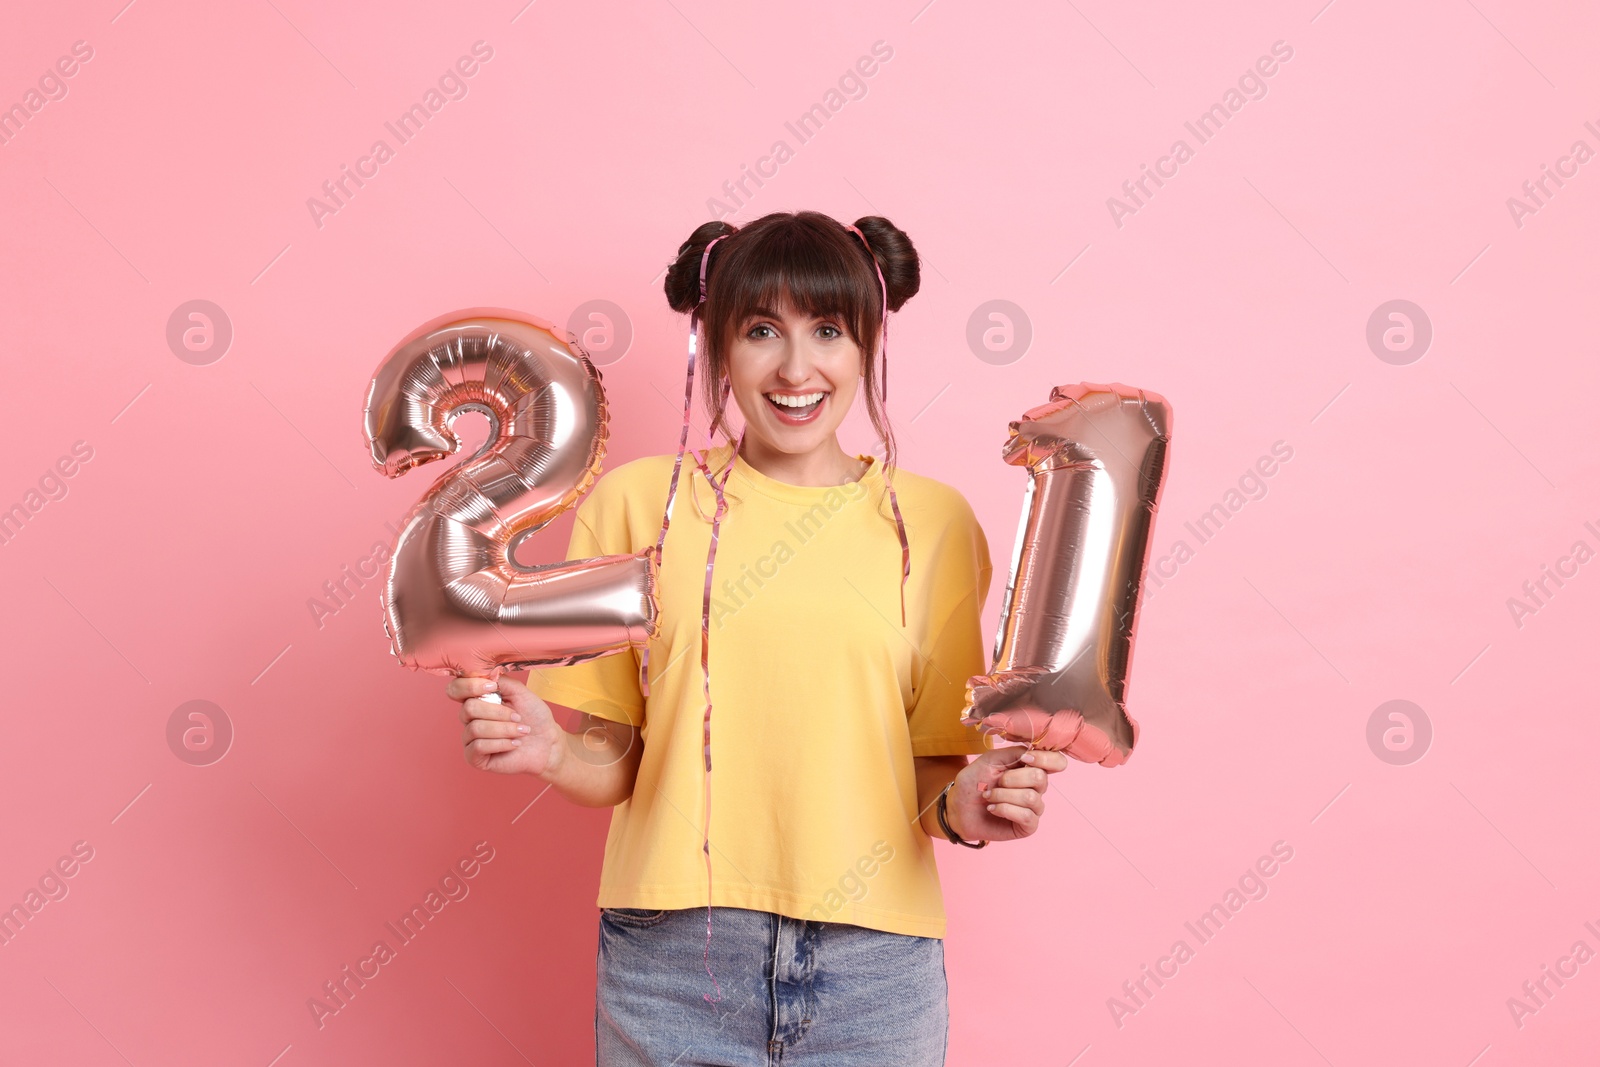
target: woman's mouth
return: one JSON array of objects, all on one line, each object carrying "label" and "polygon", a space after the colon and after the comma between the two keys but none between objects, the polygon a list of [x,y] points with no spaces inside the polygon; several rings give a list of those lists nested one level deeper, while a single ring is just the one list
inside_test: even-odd
[{"label": "woman's mouth", "polygon": [[827,391],[815,391],[810,393],[798,394],[766,393],[765,396],[780,422],[790,425],[804,425],[816,420],[829,395]]}]

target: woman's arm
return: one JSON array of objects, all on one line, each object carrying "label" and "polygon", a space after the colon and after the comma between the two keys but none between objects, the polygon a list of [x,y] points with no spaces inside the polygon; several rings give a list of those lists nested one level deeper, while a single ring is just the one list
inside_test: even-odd
[{"label": "woman's arm", "polygon": [[540,776],[570,801],[581,806],[602,807],[614,806],[632,797],[643,748],[638,729],[630,724],[617,722],[581,712],[575,712],[579,719],[579,731],[565,733],[565,750],[555,762],[555,767]]}]

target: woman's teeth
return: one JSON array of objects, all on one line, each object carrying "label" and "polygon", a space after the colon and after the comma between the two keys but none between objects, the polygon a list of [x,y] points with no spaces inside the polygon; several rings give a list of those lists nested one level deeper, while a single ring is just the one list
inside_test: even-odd
[{"label": "woman's teeth", "polygon": [[825,391],[799,395],[765,394],[769,402],[778,409],[782,416],[790,421],[800,421],[810,418],[818,411],[827,394]]}]

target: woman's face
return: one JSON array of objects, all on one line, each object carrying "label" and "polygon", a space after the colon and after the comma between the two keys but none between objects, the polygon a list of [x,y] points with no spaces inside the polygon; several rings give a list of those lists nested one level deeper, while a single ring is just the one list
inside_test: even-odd
[{"label": "woman's face", "polygon": [[746,437],[756,437],[775,451],[801,455],[827,445],[834,437],[853,404],[863,367],[861,350],[836,317],[811,318],[786,302],[776,309],[759,309],[734,325],[728,360],[731,392],[746,420]]}]

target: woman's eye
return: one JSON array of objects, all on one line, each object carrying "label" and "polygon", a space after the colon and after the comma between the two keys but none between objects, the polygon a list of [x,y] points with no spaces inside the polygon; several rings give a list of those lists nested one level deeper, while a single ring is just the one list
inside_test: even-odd
[{"label": "woman's eye", "polygon": [[[775,336],[774,327],[767,323],[760,323],[748,329],[746,337],[750,339],[761,339],[767,336]],[[844,335],[838,326],[831,324],[825,324],[817,327],[823,339],[834,340]],[[765,335],[762,331],[768,331]]]}]

